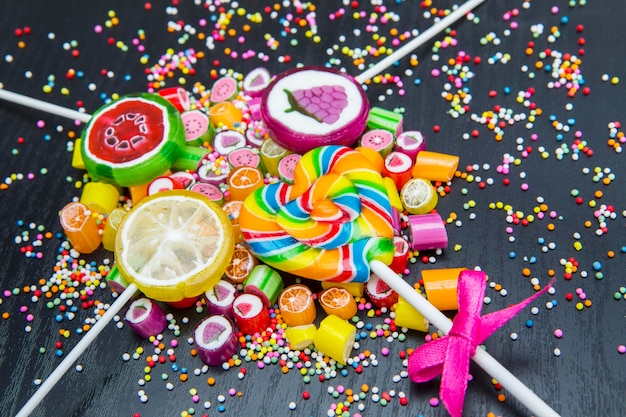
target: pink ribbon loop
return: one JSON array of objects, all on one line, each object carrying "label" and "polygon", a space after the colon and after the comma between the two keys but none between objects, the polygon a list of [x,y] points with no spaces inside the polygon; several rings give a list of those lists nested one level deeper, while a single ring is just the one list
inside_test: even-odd
[{"label": "pink ribbon loop", "polygon": [[552,285],[552,281],[545,288],[519,303],[504,309],[481,316],[482,307],[486,286],[486,275],[483,271],[465,270],[460,273],[457,290],[458,306],[458,312],[453,321],[449,334],[443,337],[423,345],[414,350],[409,357],[408,366],[409,376],[414,383],[425,382],[441,375],[440,394],[441,399],[449,413],[453,417],[461,417],[468,383],[470,359],[475,353],[478,346],[499,328],[516,315],[525,307],[549,289]]}]

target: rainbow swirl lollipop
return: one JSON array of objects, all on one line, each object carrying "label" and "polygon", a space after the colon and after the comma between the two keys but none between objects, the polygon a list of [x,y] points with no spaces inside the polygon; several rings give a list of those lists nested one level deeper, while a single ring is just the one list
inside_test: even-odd
[{"label": "rainbow swirl lollipop", "polygon": [[331,145],[312,149],[301,158],[294,172],[294,185],[289,185],[281,182],[267,185],[251,194],[245,201],[239,218],[242,235],[252,253],[267,264],[277,269],[303,277],[323,281],[348,282],[364,282],[369,279],[370,271],[369,263],[375,259],[387,264],[391,263],[395,251],[391,218],[391,206],[380,174],[363,154],[348,147]]}]

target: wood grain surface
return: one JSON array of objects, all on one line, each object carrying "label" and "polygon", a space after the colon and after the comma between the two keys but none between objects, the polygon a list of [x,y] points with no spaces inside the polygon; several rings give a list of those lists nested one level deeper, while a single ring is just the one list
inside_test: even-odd
[{"label": "wood grain surface", "polygon": [[[626,237],[624,215],[626,209],[624,156],[608,145],[610,122],[624,121],[625,11],[622,0],[526,2],[519,0],[487,0],[476,12],[476,21],[464,20],[453,26],[457,45],[433,50],[433,40],[416,51],[417,67],[405,58],[387,72],[400,78],[404,85],[373,83],[366,88],[372,105],[404,111],[405,129],[424,131],[429,150],[461,155],[460,171],[474,176],[476,181],[456,177],[436,209],[444,219],[457,217],[446,226],[450,244],[442,253],[423,253],[406,280],[416,282],[423,268],[479,267],[488,273],[490,283],[506,289],[507,296],[488,286],[484,312],[496,311],[532,294],[531,277],[546,285],[553,269],[556,293],[542,297],[521,313],[485,342],[488,351],[563,416],[626,416],[626,356],[617,351],[626,341],[626,301],[613,298],[626,283],[624,278]],[[197,33],[211,34],[219,10],[218,1],[159,1],[5,0],[0,6],[0,82],[5,88],[65,106],[93,112],[110,96],[147,90],[147,72],[170,47],[176,53],[191,48],[206,55],[194,64],[195,76],[178,72],[165,85],[177,85],[181,77],[190,91],[196,82],[211,88],[211,70],[230,69],[240,73],[265,65],[274,75],[300,64],[321,65],[330,62],[356,76],[359,70],[341,48],[364,48],[377,42],[373,33],[367,31],[368,19],[373,18],[384,46],[392,48],[390,30],[426,29],[434,20],[425,16],[425,10],[451,8],[452,1],[312,1],[304,6],[309,11],[314,4],[319,43],[306,36],[307,26],[279,18],[298,17],[294,2],[266,3],[277,13],[275,19],[263,9],[267,5],[257,1],[221,2],[225,11],[234,10],[229,27],[246,36],[244,45],[228,34],[211,51]],[[358,394],[365,383],[370,389],[363,399],[350,405],[346,415],[447,416],[446,408],[429,404],[438,395],[439,379],[416,385],[406,378],[393,382],[406,368],[399,355],[424,343],[426,334],[408,330],[405,340],[364,337],[354,355],[368,351],[376,356],[377,366],[369,363],[360,375],[352,369],[322,383],[315,374],[307,385],[296,368],[284,375],[279,364],[259,369],[253,360],[233,369],[210,368],[203,373],[201,360],[190,355],[192,327],[207,313],[191,309],[173,310],[164,306],[174,316],[179,335],[169,328],[162,336],[167,350],[175,339],[176,371],[169,360],[151,370],[152,380],[141,387],[147,357],[156,353],[153,344],[136,336],[128,326],[109,325],[79,360],[80,369],[71,368],[32,415],[37,416],[179,416],[183,415],[274,416],[323,416],[347,398],[345,393],[331,394],[340,386]],[[3,102],[0,106],[0,178],[7,186],[0,190],[0,313],[0,416],[13,416],[37,389],[36,381],[46,378],[62,359],[55,354],[59,342],[65,355],[82,337],[76,331],[94,317],[95,305],[84,309],[78,299],[74,320],[67,319],[54,301],[67,305],[58,295],[33,301],[32,292],[53,275],[63,240],[57,212],[82,191],[75,186],[84,173],[72,167],[68,145],[82,130],[71,121]],[[472,365],[464,416],[528,416],[527,408],[498,388],[485,372]],[[448,79],[444,65],[462,51],[470,57],[464,94],[471,95],[468,113],[455,118],[448,113],[452,105],[443,97]],[[580,57],[580,90],[570,98],[565,88],[550,88],[553,70],[562,66],[558,60],[539,57],[547,49]],[[502,141],[469,114],[483,115],[499,106],[521,119],[505,126]],[[27,235],[35,242],[39,226],[55,235],[34,248],[41,259],[26,257],[15,237]],[[489,207],[500,202],[526,218],[536,216],[528,226],[509,224],[506,211]],[[606,220],[607,233],[596,235],[600,221],[595,210],[608,206],[614,208],[615,218]],[[85,299],[108,305],[115,300],[108,288],[98,288]],[[102,249],[80,259],[99,265],[113,260],[112,254]],[[578,161],[572,158],[578,138],[593,150],[593,157],[580,152]],[[508,156],[519,159],[506,176],[495,170]],[[358,317],[373,326],[382,325],[389,314],[371,318],[363,310]],[[595,168],[616,176],[608,185],[594,179]],[[571,279],[564,279],[566,261],[574,260],[579,266]],[[268,61],[240,58],[247,49],[267,55]],[[386,405],[376,399],[375,391],[394,395]],[[576,308],[580,293],[592,302],[591,307]],[[122,360],[140,347],[145,350],[139,359]],[[535,211],[542,201],[549,207],[541,220]],[[131,41],[145,32],[142,52]],[[258,11],[263,18],[262,25],[245,17]],[[526,105],[515,100],[519,91],[529,93]],[[543,112],[531,123],[531,103]],[[379,3],[385,5],[389,23],[383,23]],[[556,151],[563,147],[570,151],[559,161]],[[228,47],[241,55],[234,59],[224,52]],[[181,30],[168,32],[168,24],[181,24]],[[577,190],[584,202],[577,204],[571,190]],[[186,40],[185,24],[196,29]],[[184,367],[189,375],[186,383],[179,380]],[[140,402],[140,389],[148,395],[147,403]],[[483,42],[493,32],[499,41]],[[281,24],[293,32],[282,37]],[[267,46],[268,40],[279,44],[275,51]],[[422,255],[430,256],[435,262],[421,262]],[[364,57],[366,64],[377,62],[373,56]],[[355,19],[353,13],[363,11],[364,18]]]}]

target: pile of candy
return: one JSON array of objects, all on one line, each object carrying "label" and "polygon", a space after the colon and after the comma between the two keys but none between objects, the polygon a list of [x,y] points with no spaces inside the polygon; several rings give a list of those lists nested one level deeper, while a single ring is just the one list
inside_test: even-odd
[{"label": "pile of candy", "polygon": [[[400,275],[406,272],[409,255],[417,251],[447,248],[448,241],[444,222],[435,210],[439,196],[436,187],[452,181],[460,158],[427,150],[424,136],[418,131],[404,131],[402,114],[371,106],[357,81],[339,71],[318,67],[303,67],[274,77],[262,67],[243,76],[224,76],[199,98],[179,87],[121,97],[96,111],[87,125],[74,154],[73,166],[86,169],[92,181],[87,183],[79,200],[69,203],[60,213],[61,223],[75,251],[90,254],[101,245],[115,253],[116,264],[108,277],[111,288],[119,292],[133,282],[145,296],[133,301],[125,316],[134,331],[145,337],[157,335],[167,326],[165,315],[154,300],[182,307],[193,305],[201,296],[211,314],[197,325],[194,339],[202,360],[209,365],[220,365],[238,352],[237,332],[250,335],[262,333],[270,324],[269,310],[277,308],[288,327],[285,333],[290,345],[299,349],[313,346],[339,363],[346,364],[358,331],[350,321],[358,309],[354,298],[367,296],[377,308],[394,309],[397,325],[428,332],[428,322],[370,270],[369,262],[379,259]],[[424,275],[426,297],[440,309],[456,309],[456,280],[462,269],[447,269]],[[286,285],[280,272],[324,282],[320,294],[299,283]],[[328,315],[316,328],[316,299]]]}]

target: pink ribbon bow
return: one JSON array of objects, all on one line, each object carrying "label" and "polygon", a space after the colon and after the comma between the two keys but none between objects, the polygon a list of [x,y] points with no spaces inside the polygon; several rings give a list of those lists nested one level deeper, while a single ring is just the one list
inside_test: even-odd
[{"label": "pink ribbon bow", "polygon": [[516,315],[526,306],[550,288],[552,282],[536,294],[517,304],[481,317],[481,313],[486,285],[486,275],[483,271],[465,270],[460,273],[457,290],[458,306],[458,312],[454,319],[449,334],[419,347],[411,353],[408,363],[408,372],[413,383],[425,382],[441,375],[440,397],[451,417],[458,417],[462,416],[465,394],[467,389],[470,357],[474,355],[478,346],[499,328]]}]

